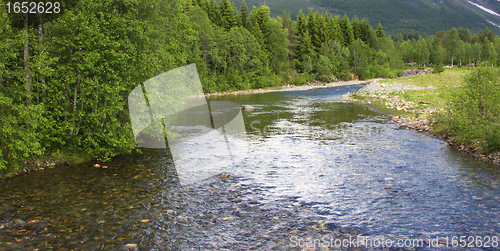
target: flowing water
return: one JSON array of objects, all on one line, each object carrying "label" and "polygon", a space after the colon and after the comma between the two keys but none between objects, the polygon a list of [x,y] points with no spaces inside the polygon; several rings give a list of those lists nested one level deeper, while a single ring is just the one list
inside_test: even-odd
[{"label": "flowing water", "polygon": [[[231,178],[210,177],[204,181],[184,186],[179,184],[175,166],[167,150],[142,149],[142,152],[118,157],[107,163],[108,169],[92,167],[93,163],[59,167],[22,176],[0,183],[0,249],[13,250],[215,250],[283,250],[312,248],[297,241],[315,238],[343,239],[362,236],[374,239],[411,240],[425,240],[423,246],[413,248],[425,250],[442,249],[456,250],[459,243],[451,243],[452,238],[468,237],[466,244],[482,250],[498,250],[500,231],[500,168],[478,161],[448,146],[444,142],[426,134],[394,128],[388,117],[360,105],[340,101],[340,95],[357,90],[359,85],[301,91],[289,91],[252,95],[218,97],[216,101],[231,101],[241,105],[248,104],[256,108],[251,111],[243,111],[248,157],[225,171]],[[477,243],[478,236],[483,242]]]}]

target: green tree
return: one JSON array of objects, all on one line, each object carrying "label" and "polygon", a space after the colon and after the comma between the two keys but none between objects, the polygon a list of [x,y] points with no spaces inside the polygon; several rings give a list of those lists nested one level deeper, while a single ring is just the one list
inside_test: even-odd
[{"label": "green tree", "polygon": [[298,35],[302,38],[307,30],[306,24],[306,20],[304,15],[301,10],[300,9],[297,15],[297,19],[296,24]]},{"label": "green tree", "polygon": [[466,43],[470,43],[471,39],[471,35],[472,36],[468,28],[459,28],[458,31],[459,38],[464,42]]},{"label": "green tree", "polygon": [[213,23],[218,26],[221,26],[221,15],[219,5],[216,0],[210,0],[210,1],[207,5],[208,12],[207,13],[209,17],[212,22]]},{"label": "green tree", "polygon": [[375,32],[377,37],[379,38],[383,38],[385,37],[385,33],[381,24],[380,22],[377,27],[376,32]]},{"label": "green tree", "polygon": [[489,41],[487,37],[485,37],[483,43],[483,47],[482,52],[483,58],[489,62],[492,66],[492,67],[496,64],[497,56],[498,56],[493,43]]},{"label": "green tree", "polygon": [[269,35],[269,23],[271,19],[270,18],[270,10],[268,6],[264,5],[260,5],[258,9],[253,9],[251,13],[251,20],[256,22],[257,23],[259,28],[263,35],[265,41]]},{"label": "green tree", "polygon": [[478,37],[480,42],[484,41],[484,38],[487,38],[490,42],[494,41],[494,37],[495,37],[493,33],[490,29],[486,28],[484,30],[479,33],[479,37]]},{"label": "green tree", "polygon": [[498,69],[486,68],[479,68],[468,75],[465,79],[464,91],[459,93],[454,97],[454,101],[452,106],[448,112],[449,118],[448,125],[448,129],[452,134],[457,136],[457,140],[461,143],[467,145],[473,145],[476,150],[486,153],[500,149],[500,127],[498,124],[498,118],[500,118],[500,73]]},{"label": "green tree", "polygon": [[312,44],[311,39],[307,30],[306,32],[303,37],[302,36],[301,43],[299,49],[299,53],[301,56],[306,55],[307,55],[311,58],[316,58],[316,53]]},{"label": "green tree", "polygon": [[351,78],[351,69],[349,61],[350,61],[351,55],[349,49],[345,47],[341,47],[337,52],[337,56],[339,63],[337,70],[335,74],[339,79],[343,80],[347,80]]},{"label": "green tree", "polygon": [[353,29],[350,22],[348,17],[346,16],[348,15],[344,15],[344,16],[340,22],[340,30],[342,31],[343,35],[343,44],[344,46],[348,46],[355,40],[354,38]]},{"label": "green tree", "polygon": [[269,61],[271,69],[277,74],[283,69],[283,65],[286,60],[288,55],[288,51],[287,49],[288,45],[288,41],[287,37],[288,35],[288,31],[282,29],[282,24],[279,20],[272,19],[269,23],[269,35],[267,39],[266,50],[273,53],[268,53],[269,57]]},{"label": "green tree", "polygon": [[429,58],[430,54],[428,47],[427,49],[427,44],[424,38],[418,40],[415,50],[417,54],[417,63],[424,66],[425,68],[425,64],[429,62]]},{"label": "green tree", "polygon": [[288,55],[287,59],[290,60],[297,57],[298,55],[298,50],[300,43],[299,37],[297,36],[297,32],[294,27],[291,19],[290,12],[284,11],[283,12],[281,16],[282,20],[282,28],[283,30],[287,30],[288,32],[287,38],[289,43],[287,48],[288,50]]},{"label": "green tree", "polygon": [[358,39],[353,42],[349,48],[351,53],[352,59],[352,64],[354,73],[361,79],[366,79],[371,77],[370,73],[370,69],[369,67],[371,62],[370,61],[371,56],[370,53],[370,49],[362,40]]},{"label": "green tree", "polygon": [[318,75],[318,79],[322,81],[331,81],[332,77],[332,64],[327,56],[321,55],[320,55],[315,65],[315,69]]},{"label": "green tree", "polygon": [[220,10],[219,10],[221,18],[220,23],[221,23],[221,27],[228,31],[232,28],[238,26],[238,21],[235,8],[232,5],[229,1],[230,0],[224,0],[220,1],[219,6]]},{"label": "green tree", "polygon": [[241,26],[247,29],[249,28],[249,19],[248,7],[246,4],[245,0],[242,0],[240,10],[240,14],[239,14]]},{"label": "green tree", "polygon": [[302,70],[303,73],[308,73],[312,71],[313,70],[313,66],[311,58],[306,54],[301,56]]},{"label": "green tree", "polygon": [[460,52],[460,46],[458,32],[454,27],[450,31],[449,30],[443,40],[443,45],[446,51],[447,58],[451,59],[451,66],[453,67],[454,63],[454,60],[459,52]]},{"label": "green tree", "polygon": [[332,17],[328,18],[328,22],[327,27],[328,25],[329,36],[327,41],[336,41],[340,44],[343,44],[343,35],[341,30],[340,29],[340,18],[341,17],[337,16],[334,18]]}]

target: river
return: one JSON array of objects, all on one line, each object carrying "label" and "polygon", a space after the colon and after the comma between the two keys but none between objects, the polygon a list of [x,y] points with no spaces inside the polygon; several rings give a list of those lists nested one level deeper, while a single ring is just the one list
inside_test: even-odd
[{"label": "river", "polygon": [[215,101],[231,101],[240,105],[253,105],[255,109],[243,112],[248,155],[225,172],[230,178],[222,178],[216,175],[194,184],[180,185],[170,153],[164,149],[142,149],[142,153],[120,156],[107,163],[108,169],[94,168],[92,163],[59,167],[25,175],[0,183],[0,248],[6,250],[136,250],[249,250],[289,250],[295,248],[310,248],[305,240],[315,238],[334,240],[363,236],[371,239],[410,240],[425,240],[419,250],[459,249],[459,243],[451,243],[452,238],[466,236],[466,243],[485,250],[497,250],[500,233],[500,168],[478,161],[429,135],[395,128],[388,117],[360,105],[340,101],[340,95],[357,90],[362,86],[344,86],[303,91],[285,91],[251,95],[215,97]]}]

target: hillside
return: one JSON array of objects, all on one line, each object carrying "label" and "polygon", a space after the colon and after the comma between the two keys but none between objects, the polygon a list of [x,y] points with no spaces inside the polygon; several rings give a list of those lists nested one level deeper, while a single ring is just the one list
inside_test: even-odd
[{"label": "hillside", "polygon": [[[434,34],[438,31],[448,30],[454,27],[458,27],[469,28],[472,33],[477,33],[487,27],[492,30],[496,35],[500,34],[500,1],[496,0],[382,0],[348,0],[247,0],[247,5],[253,6],[257,6],[264,3],[271,8],[271,15],[276,16],[280,15],[284,9],[292,12],[292,17],[295,17],[300,8],[306,14],[311,10],[315,11],[326,12],[330,14],[343,16],[345,13],[351,18],[356,15],[361,18],[365,17],[369,19],[370,23],[374,26],[381,22],[387,34],[413,33],[422,34]],[[236,0],[235,4],[238,9],[241,3]]]}]

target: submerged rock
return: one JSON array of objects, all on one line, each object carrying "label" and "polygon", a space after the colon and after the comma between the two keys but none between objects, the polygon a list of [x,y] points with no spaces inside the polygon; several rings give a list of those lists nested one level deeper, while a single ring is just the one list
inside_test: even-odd
[{"label": "submerged rock", "polygon": [[252,110],[255,108],[251,105],[243,105],[243,109],[246,110]]}]

